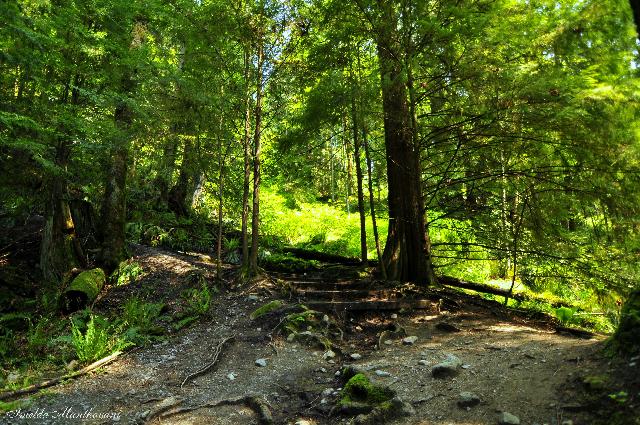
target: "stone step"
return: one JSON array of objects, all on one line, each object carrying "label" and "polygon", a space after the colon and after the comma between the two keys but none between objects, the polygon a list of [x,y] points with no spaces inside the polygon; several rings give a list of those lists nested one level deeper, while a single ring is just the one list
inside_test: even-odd
[{"label": "stone step", "polygon": [[331,290],[315,289],[296,289],[292,292],[297,296],[312,300],[324,300],[328,299],[342,301],[347,301],[351,300],[356,301],[383,300],[396,299],[398,295],[397,291],[386,289],[374,290],[376,289],[335,289]]},{"label": "stone step", "polygon": [[293,288],[307,290],[307,289],[324,290],[373,290],[371,281],[346,281],[342,282],[328,281],[319,281],[297,280],[286,280]]},{"label": "stone step", "polygon": [[404,299],[400,300],[350,301],[315,301],[305,302],[306,306],[315,310],[331,312],[336,311],[397,311],[403,309],[435,309],[436,305],[433,301],[426,299]]}]

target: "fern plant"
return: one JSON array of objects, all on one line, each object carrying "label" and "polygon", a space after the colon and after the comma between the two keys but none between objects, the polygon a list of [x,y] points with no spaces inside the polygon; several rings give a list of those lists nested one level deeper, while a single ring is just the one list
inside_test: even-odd
[{"label": "fern plant", "polygon": [[206,283],[204,281],[200,289],[191,289],[185,292],[184,297],[187,303],[187,307],[188,311],[194,314],[198,315],[202,315],[208,312],[210,307],[211,299],[211,293]]},{"label": "fern plant", "polygon": [[84,334],[75,322],[71,321],[71,341],[78,358],[81,362],[91,362],[102,358],[114,352],[127,348],[133,344],[120,336],[121,329],[110,325],[107,320],[91,315]]}]

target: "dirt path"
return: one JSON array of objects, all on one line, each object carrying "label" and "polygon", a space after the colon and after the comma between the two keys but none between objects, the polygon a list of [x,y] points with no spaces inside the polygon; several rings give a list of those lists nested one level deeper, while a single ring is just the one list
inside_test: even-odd
[{"label": "dirt path", "polygon": [[[511,320],[480,306],[466,305],[456,311],[417,310],[392,316],[392,312],[362,313],[338,317],[345,333],[340,345],[346,349],[334,358],[323,358],[323,350],[296,343],[286,342],[282,336],[268,336],[274,324],[266,320],[251,321],[249,313],[270,299],[266,292],[256,287],[252,295],[233,292],[218,295],[210,321],[199,323],[170,337],[167,341],[130,353],[96,374],[53,388],[18,414],[12,412],[0,418],[0,424],[146,423],[163,402],[186,407],[249,395],[258,396],[269,405],[276,423],[294,423],[305,419],[311,424],[348,423],[349,417],[328,416],[342,381],[335,375],[345,364],[355,364],[369,371],[375,380],[396,390],[399,397],[413,405],[416,414],[393,422],[398,424],[473,425],[498,423],[498,412],[506,411],[519,417],[522,424],[559,424],[570,419],[575,424],[590,423],[574,402],[565,398],[564,386],[577,376],[596,372],[602,367],[595,354],[600,348],[599,341],[574,338],[531,326],[521,320]],[[115,291],[100,302],[106,304],[140,291],[171,301],[185,284],[190,271],[197,267],[210,277],[213,267],[201,258],[175,254],[148,248],[138,248],[138,260],[147,273],[138,286]],[[204,408],[152,421],[165,424],[258,424],[255,412],[243,404]],[[398,338],[376,350],[378,333],[393,322],[405,329],[407,335],[418,336],[414,344],[406,345]],[[430,369],[448,355],[456,355],[464,364],[454,378],[434,379]],[[215,368],[180,387],[184,378],[209,362],[214,348],[222,339],[234,336],[222,352]],[[475,393],[481,400],[479,405],[466,410],[457,406],[460,392]],[[266,359],[266,367],[256,366],[256,359]],[[358,354],[362,357],[353,361],[350,354]],[[454,327],[438,325],[444,322]]]}]

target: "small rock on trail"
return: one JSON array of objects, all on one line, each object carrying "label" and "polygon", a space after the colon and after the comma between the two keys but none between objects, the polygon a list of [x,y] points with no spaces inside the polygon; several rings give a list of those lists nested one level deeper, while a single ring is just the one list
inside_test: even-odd
[{"label": "small rock on trail", "polygon": [[498,424],[501,425],[519,425],[520,423],[520,419],[516,416],[508,412],[501,412],[498,418]]},{"label": "small rock on trail", "polygon": [[458,369],[462,364],[461,360],[456,356],[452,354],[447,354],[446,359],[443,361],[433,366],[432,371],[432,376],[436,378],[443,378],[456,376],[459,372]]}]

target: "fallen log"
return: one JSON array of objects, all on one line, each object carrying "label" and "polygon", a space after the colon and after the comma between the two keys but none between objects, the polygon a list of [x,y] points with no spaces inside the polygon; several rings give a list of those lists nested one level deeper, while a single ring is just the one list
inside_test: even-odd
[{"label": "fallen log", "polygon": [[515,292],[510,294],[508,290],[503,289],[480,283],[466,281],[450,276],[439,276],[437,280],[441,284],[447,286],[471,290],[484,293],[506,297],[520,301],[531,301],[544,302],[549,304],[555,308],[564,307],[575,307],[568,303],[560,301],[551,302],[545,299],[533,297],[525,294]]},{"label": "fallen log", "polygon": [[83,271],[74,278],[67,289],[63,292],[61,300],[62,308],[65,313],[70,313],[78,310],[84,307],[94,301],[100,293],[106,282],[106,277],[104,271],[99,268]]},{"label": "fallen log", "polygon": [[77,378],[112,362],[118,358],[122,353],[120,350],[87,366],[79,370],[60,377],[45,381],[41,383],[31,385],[25,388],[0,394],[0,401],[13,399],[23,395],[31,394],[45,388],[48,388],[59,384],[67,380]]},{"label": "fallen log", "polygon": [[282,253],[289,253],[300,259],[322,261],[320,262],[336,263],[348,265],[357,265],[361,264],[361,260],[359,258],[349,257],[333,254],[293,247],[286,247],[282,249]]}]

